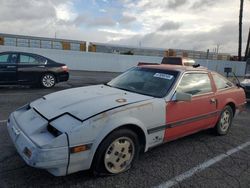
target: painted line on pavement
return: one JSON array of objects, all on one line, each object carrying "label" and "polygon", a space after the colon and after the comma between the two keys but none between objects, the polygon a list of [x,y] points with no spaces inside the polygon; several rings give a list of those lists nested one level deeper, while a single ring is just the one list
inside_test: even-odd
[{"label": "painted line on pavement", "polygon": [[244,143],[234,148],[229,150],[225,153],[219,155],[209,160],[204,162],[181,174],[176,176],[173,178],[155,187],[156,188],[166,188],[171,187],[191,177],[195,174],[202,171],[218,162],[219,162],[233,154],[240,151],[249,146],[250,146],[250,141],[245,143]]},{"label": "painted line on pavement", "polygon": [[4,123],[8,121],[6,120],[0,120],[0,123]]}]

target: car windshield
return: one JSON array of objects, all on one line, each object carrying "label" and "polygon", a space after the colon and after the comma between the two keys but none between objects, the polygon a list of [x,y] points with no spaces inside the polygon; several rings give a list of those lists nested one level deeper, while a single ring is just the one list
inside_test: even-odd
[{"label": "car windshield", "polygon": [[178,71],[163,70],[147,68],[139,67],[135,67],[122,74],[111,81],[107,84],[109,86],[120,89],[137,93],[145,95],[147,95],[160,98],[166,96],[170,89],[174,83],[178,74]]}]

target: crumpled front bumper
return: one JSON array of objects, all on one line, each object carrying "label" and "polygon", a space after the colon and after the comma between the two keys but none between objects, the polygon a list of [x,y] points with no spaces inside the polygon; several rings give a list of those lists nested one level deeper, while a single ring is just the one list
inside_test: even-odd
[{"label": "crumpled front bumper", "polygon": [[45,169],[51,173],[56,176],[62,176],[67,174],[68,159],[69,151],[68,147],[63,147],[47,149],[40,148],[35,144],[34,144],[28,136],[24,134],[24,133],[20,128],[13,114],[14,113],[12,113],[9,118],[7,124],[7,128],[10,136],[19,154],[27,164],[33,167],[44,169]]}]

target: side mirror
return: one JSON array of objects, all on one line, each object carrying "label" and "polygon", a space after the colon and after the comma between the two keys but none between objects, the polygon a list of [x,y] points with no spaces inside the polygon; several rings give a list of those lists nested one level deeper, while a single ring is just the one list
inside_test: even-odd
[{"label": "side mirror", "polygon": [[173,97],[173,101],[190,101],[188,102],[192,101],[192,95],[187,93],[177,92],[176,92]]}]

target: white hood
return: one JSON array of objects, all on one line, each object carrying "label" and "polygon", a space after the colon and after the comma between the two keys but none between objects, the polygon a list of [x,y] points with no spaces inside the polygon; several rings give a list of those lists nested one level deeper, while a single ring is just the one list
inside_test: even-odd
[{"label": "white hood", "polygon": [[35,101],[30,104],[31,107],[36,109],[40,113],[49,120],[58,116],[64,113],[69,113],[78,118],[82,120],[86,119],[92,116],[110,109],[118,107],[124,105],[128,104],[142,101],[154,98],[152,97],[138,94],[118,89],[103,85],[98,85],[94,86],[90,86],[71,89],[66,90],[57,92],[47,95],[42,98]]}]

